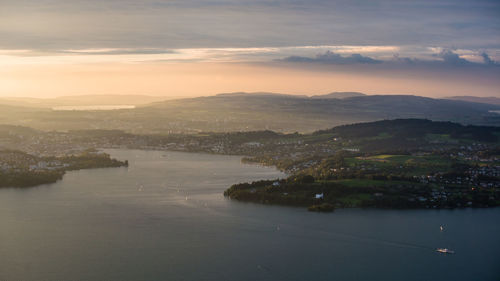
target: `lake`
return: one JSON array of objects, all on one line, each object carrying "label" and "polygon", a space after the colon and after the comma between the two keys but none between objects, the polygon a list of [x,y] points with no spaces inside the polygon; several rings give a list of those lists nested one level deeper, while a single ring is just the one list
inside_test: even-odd
[{"label": "lake", "polygon": [[58,111],[97,111],[110,110],[129,109],[133,109],[137,107],[133,105],[79,105],[75,105],[73,106],[57,106],[52,108],[53,110]]},{"label": "lake", "polygon": [[[405,210],[343,209],[328,214],[310,213],[306,209],[235,202],[223,197],[222,192],[233,183],[286,176],[273,168],[242,164],[239,157],[189,153],[129,150],[108,150],[115,158],[129,161],[129,167],[86,170],[69,172],[58,183],[25,189],[0,189],[0,280],[372,280],[500,280],[500,209],[422,210]],[[454,256],[434,252],[437,247],[447,247],[457,252]]]}]

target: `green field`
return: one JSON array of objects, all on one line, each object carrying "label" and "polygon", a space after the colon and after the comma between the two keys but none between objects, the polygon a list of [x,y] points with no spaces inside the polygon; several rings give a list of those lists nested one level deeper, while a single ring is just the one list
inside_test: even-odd
[{"label": "green field", "polygon": [[349,167],[354,167],[365,166],[382,171],[395,171],[410,176],[431,173],[437,171],[445,172],[450,170],[451,168],[452,161],[443,157],[437,156],[423,156],[401,155],[395,155],[384,154],[380,155],[365,157],[346,158],[346,162]]},{"label": "green field", "polygon": [[360,179],[343,179],[341,180],[333,180],[328,182],[332,182],[337,183],[350,187],[382,187],[390,185],[401,184],[406,184],[409,182],[401,181],[388,181],[382,180]]}]

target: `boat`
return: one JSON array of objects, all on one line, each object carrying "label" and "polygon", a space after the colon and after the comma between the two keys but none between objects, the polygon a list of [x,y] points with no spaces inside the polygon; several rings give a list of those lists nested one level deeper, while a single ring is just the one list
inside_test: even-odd
[{"label": "boat", "polygon": [[437,248],[436,251],[441,253],[450,254],[455,254],[455,251],[445,248]]}]

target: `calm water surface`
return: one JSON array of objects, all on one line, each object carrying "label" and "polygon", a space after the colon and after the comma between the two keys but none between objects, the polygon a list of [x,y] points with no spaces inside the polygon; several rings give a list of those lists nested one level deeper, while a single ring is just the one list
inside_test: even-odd
[{"label": "calm water surface", "polygon": [[[392,211],[350,209],[328,214],[310,213],[303,209],[240,203],[225,199],[221,192],[233,183],[268,178],[285,177],[281,173],[271,168],[240,164],[240,157],[151,151],[111,150],[112,156],[130,161],[130,167],[75,171],[66,174],[61,182],[28,189],[0,189],[0,280],[500,280],[500,209]],[[433,250],[438,247],[447,247],[457,251],[456,255],[442,255]],[[442,233],[438,228],[441,224],[446,228]]]}]

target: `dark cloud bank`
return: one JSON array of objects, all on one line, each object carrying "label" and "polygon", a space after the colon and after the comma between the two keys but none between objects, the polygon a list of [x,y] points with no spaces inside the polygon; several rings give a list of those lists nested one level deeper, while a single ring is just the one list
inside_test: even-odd
[{"label": "dark cloud bank", "polygon": [[364,64],[380,64],[411,65],[436,66],[449,66],[453,67],[462,66],[500,66],[500,64],[490,58],[488,54],[484,52],[479,55],[483,58],[483,63],[473,62],[463,58],[451,50],[444,50],[438,54],[435,54],[436,60],[425,60],[406,57],[400,57],[396,54],[391,60],[382,60],[359,54],[352,54],[343,56],[343,55],[328,51],[322,54],[319,54],[314,57],[295,56],[291,56],[278,60],[283,62],[300,63],[343,65]]}]

